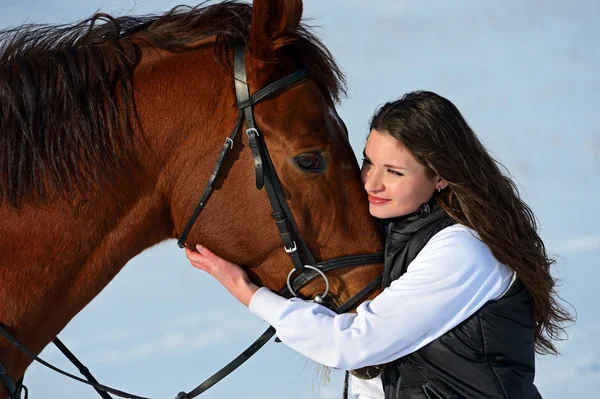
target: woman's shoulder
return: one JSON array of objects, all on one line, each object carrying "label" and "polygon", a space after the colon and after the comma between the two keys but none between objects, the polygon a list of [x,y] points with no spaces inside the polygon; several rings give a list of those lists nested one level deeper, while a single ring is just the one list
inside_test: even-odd
[{"label": "woman's shoulder", "polygon": [[446,263],[476,264],[480,266],[483,264],[493,265],[498,263],[488,246],[481,239],[478,233],[473,229],[458,223],[441,230],[434,235],[425,246],[419,255],[423,257],[434,257],[440,259],[444,259]]},{"label": "woman's shoulder", "polygon": [[513,271],[496,259],[489,248],[480,238],[476,231],[464,225],[456,224],[443,229],[434,235],[408,267],[407,272],[422,279],[425,275],[430,281],[441,281],[452,286],[460,286],[464,289],[469,286],[478,291],[482,286],[492,286],[489,291],[489,299],[495,299],[502,295],[510,285],[514,277]]},{"label": "woman's shoulder", "polygon": [[434,235],[428,243],[449,245],[447,244],[473,247],[473,249],[481,249],[485,248],[489,249],[485,243],[481,239],[478,233],[473,229],[462,224],[456,223],[441,230]]}]

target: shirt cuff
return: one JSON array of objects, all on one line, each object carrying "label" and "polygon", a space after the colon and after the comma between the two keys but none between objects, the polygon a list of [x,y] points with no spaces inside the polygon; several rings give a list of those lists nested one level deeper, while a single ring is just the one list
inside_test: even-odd
[{"label": "shirt cuff", "polygon": [[277,323],[280,319],[288,300],[264,287],[261,287],[255,292],[250,301],[249,306],[249,311],[253,314],[259,317],[273,327],[277,328]]}]

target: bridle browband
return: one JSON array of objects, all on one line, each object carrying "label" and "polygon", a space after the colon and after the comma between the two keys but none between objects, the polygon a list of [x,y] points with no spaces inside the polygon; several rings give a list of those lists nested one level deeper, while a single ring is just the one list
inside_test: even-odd
[{"label": "bridle browband", "polygon": [[[280,290],[279,294],[285,297],[298,296],[298,290],[317,277],[323,277],[327,287],[322,295],[317,295],[313,301],[329,306],[324,300],[329,286],[325,273],[337,269],[360,265],[379,263],[383,262],[383,255],[381,251],[370,254],[348,255],[317,262],[302,237],[288,205],[265,143],[256,126],[253,113],[253,105],[308,77],[307,71],[302,69],[272,83],[250,97],[244,60],[245,44],[237,43],[234,50],[234,78],[238,112],[238,119],[230,135],[226,138],[215,166],[200,200],[193,211],[178,242],[179,248],[184,248],[186,239],[212,192],[213,185],[219,176],[225,159],[232,148],[238,132],[245,120],[249,147],[252,153],[256,175],[256,186],[259,191],[264,187],[272,207],[272,215],[278,228],[285,252],[290,256],[294,268],[289,273],[286,286]],[[148,399],[100,384],[83,364],[75,357],[57,337],[53,341],[60,351],[75,365],[86,380],[64,371],[47,362],[28,350],[18,341],[0,324],[0,334],[14,346],[29,357],[54,371],[95,388],[103,399],[111,399],[110,394],[129,399]],[[207,390],[229,374],[256,353],[277,332],[270,326],[255,342],[228,364],[189,393],[181,392],[174,399],[192,399]],[[357,303],[381,284],[382,273],[368,285],[342,305],[333,310],[337,313],[343,313],[354,307]],[[15,384],[8,374],[5,367],[0,362],[0,379],[8,390],[11,399],[19,399],[23,390],[28,394],[21,380]]]}]

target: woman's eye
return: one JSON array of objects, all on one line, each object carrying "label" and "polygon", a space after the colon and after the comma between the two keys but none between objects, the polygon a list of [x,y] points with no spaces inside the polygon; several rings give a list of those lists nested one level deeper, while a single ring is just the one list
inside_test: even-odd
[{"label": "woman's eye", "polygon": [[326,168],[325,162],[324,158],[321,153],[315,152],[310,152],[297,155],[294,159],[299,168],[304,172],[311,173],[318,173],[323,172]]},{"label": "woman's eye", "polygon": [[388,172],[394,175],[399,176],[405,176],[402,173],[391,169],[388,169]]}]

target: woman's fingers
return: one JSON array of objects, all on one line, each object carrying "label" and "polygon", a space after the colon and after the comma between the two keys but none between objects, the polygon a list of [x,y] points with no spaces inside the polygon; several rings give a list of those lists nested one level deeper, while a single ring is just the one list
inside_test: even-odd
[{"label": "woman's fingers", "polygon": [[197,252],[187,247],[185,249],[186,257],[190,260],[191,265],[210,274],[218,281],[233,295],[245,305],[248,306],[250,300],[253,294],[258,290],[257,286],[251,283],[245,270],[237,264],[228,261],[213,253],[201,245],[196,245]]},{"label": "woman's fingers", "polygon": [[195,267],[208,272],[214,276],[218,274],[229,273],[240,267],[220,257],[201,245],[196,246],[197,251],[186,248],[186,255],[192,265]]},{"label": "woman's fingers", "polygon": [[197,259],[199,255],[197,252],[187,247],[185,247],[185,253],[187,258],[191,261],[197,260]]},{"label": "woman's fingers", "polygon": [[189,260],[191,265],[201,270],[208,271],[207,268],[213,264],[202,254],[186,247],[185,250],[186,256]]},{"label": "woman's fingers", "polygon": [[238,266],[226,260],[215,254],[211,251],[205,247],[201,245],[197,245],[196,248],[200,257],[205,261],[210,263],[216,267],[221,268],[219,269],[230,268],[236,266]]}]

